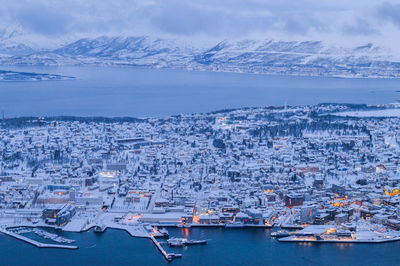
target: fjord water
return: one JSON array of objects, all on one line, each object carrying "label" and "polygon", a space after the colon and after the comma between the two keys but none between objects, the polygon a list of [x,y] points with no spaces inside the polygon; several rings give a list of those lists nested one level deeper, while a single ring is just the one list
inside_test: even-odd
[{"label": "fjord water", "polygon": [[243,107],[255,107],[271,105],[301,105],[316,104],[325,102],[377,104],[394,102],[400,99],[400,79],[367,79],[279,76],[272,76],[248,74],[136,68],[110,67],[0,67],[0,69],[57,74],[78,77],[74,80],[22,82],[0,82],[0,107],[4,108],[7,117],[26,116],[48,116],[63,115],[86,116],[130,116],[137,117],[160,116],[206,112],[224,109]]},{"label": "fjord water", "polygon": [[[400,247],[400,242],[396,242],[380,244],[336,244],[332,243],[316,244],[282,243],[270,238],[268,229],[255,228],[239,229],[207,228],[177,229],[168,229],[173,236],[186,237],[194,239],[209,239],[208,244],[181,248],[171,248],[171,252],[180,253],[184,256],[180,259],[175,259],[170,265],[334,265],[398,265],[398,251]],[[0,235],[1,265],[134,265],[161,265],[168,264],[154,245],[149,239],[133,238],[123,231],[109,229],[103,234],[96,234],[92,231],[81,233],[61,233],[63,236],[74,239],[80,248],[76,250],[48,249],[41,249],[4,235]]]}]

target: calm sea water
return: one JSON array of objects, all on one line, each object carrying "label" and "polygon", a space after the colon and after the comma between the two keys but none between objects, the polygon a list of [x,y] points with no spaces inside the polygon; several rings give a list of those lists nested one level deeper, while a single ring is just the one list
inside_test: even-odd
[{"label": "calm sea water", "polygon": [[76,80],[31,82],[0,82],[0,107],[4,107],[6,116],[12,117],[19,116],[41,116],[64,115],[89,116],[130,116],[139,117],[172,115],[173,114],[206,112],[228,108],[263,106],[270,105],[282,105],[286,102],[290,105],[305,105],[326,102],[355,103],[362,103],[373,104],[394,102],[400,99],[400,79],[353,79],[333,78],[272,76],[245,74],[185,71],[181,70],[162,70],[135,68],[90,67],[0,67],[2,69],[60,74],[78,77]]},{"label": "calm sea water", "polygon": [[[236,229],[208,228],[178,229],[169,229],[169,234],[197,239],[210,239],[207,245],[192,246],[183,248],[170,248],[172,252],[184,254],[182,258],[174,260],[170,265],[398,265],[398,251],[400,247],[400,242],[381,244],[314,244],[282,243],[270,238],[268,229]],[[168,264],[150,240],[130,237],[127,232],[116,230],[107,230],[103,235],[96,234],[92,231],[81,233],[62,233],[63,236],[75,239],[80,249],[76,250],[46,249],[40,249],[7,236],[0,235],[1,265],[137,265],[164,265]]]}]

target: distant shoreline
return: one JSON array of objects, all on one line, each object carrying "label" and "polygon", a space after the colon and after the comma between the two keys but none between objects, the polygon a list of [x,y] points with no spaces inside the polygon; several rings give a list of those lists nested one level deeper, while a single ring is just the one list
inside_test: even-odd
[{"label": "distant shoreline", "polygon": [[31,72],[25,72],[6,70],[0,70],[0,82],[27,82],[48,81],[60,81],[67,80],[76,79],[76,77],[60,75],[58,74],[43,73]]},{"label": "distant shoreline", "polygon": [[[51,122],[54,121],[67,121],[90,122],[116,123],[121,122],[145,122],[149,119],[160,119],[179,118],[181,117],[201,115],[207,116],[228,113],[238,111],[256,110],[258,109],[281,110],[293,108],[299,108],[309,106],[326,106],[324,105],[343,106],[350,109],[345,112],[359,112],[380,111],[394,109],[393,104],[377,105],[358,104],[348,103],[322,103],[313,105],[285,106],[272,106],[250,107],[243,107],[223,109],[203,113],[181,114],[162,116],[136,117],[132,116],[85,116],[67,115],[45,116],[28,116],[6,117],[4,121],[11,121],[20,120],[25,122],[34,120],[35,121]],[[322,115],[331,115],[338,118],[347,116],[343,115],[336,115],[336,112]],[[374,116],[370,116],[376,118],[381,118]],[[368,118],[367,116],[362,118]],[[0,117],[0,123],[2,120]]]}]

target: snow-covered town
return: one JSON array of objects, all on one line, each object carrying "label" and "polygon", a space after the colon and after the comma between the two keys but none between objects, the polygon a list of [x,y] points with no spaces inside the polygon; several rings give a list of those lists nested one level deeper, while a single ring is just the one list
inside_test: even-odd
[{"label": "snow-covered town", "polygon": [[[182,115],[159,118],[80,118],[72,117],[3,119],[1,123],[0,140],[1,161],[0,176],[0,220],[1,230],[16,237],[23,237],[18,228],[54,227],[65,231],[80,232],[94,228],[98,233],[110,228],[122,229],[137,237],[158,237],[167,235],[166,227],[222,226],[227,228],[240,227],[273,227],[282,228],[274,233],[280,241],[378,242],[400,240],[399,174],[400,142],[400,119],[395,105],[372,106],[337,104],[321,104],[316,106],[248,108],[221,111],[205,114]],[[377,116],[383,109],[386,117]]]}]

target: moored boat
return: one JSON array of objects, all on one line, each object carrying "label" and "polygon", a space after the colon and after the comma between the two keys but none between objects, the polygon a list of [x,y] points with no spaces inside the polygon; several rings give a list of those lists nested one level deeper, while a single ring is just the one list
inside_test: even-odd
[{"label": "moored boat", "polygon": [[291,235],[289,231],[283,230],[278,230],[280,231],[272,232],[271,235],[273,237],[279,238],[283,237],[286,237]]},{"label": "moored boat", "polygon": [[226,223],[225,226],[227,228],[243,228],[244,226],[244,224],[240,222],[229,222],[231,223]]},{"label": "moored boat", "polygon": [[167,240],[168,245],[169,245],[172,247],[181,247],[185,245],[191,245],[202,244],[206,244],[207,242],[207,240],[189,240],[185,238],[171,238]]},{"label": "moored boat", "polygon": [[167,229],[166,228],[162,228],[158,230],[160,234],[161,232],[162,236],[163,237],[168,237],[169,235],[169,233]]},{"label": "moored boat", "polygon": [[101,233],[105,232],[105,231],[107,227],[103,225],[101,226],[102,225],[98,225],[94,227],[94,232],[97,233]]}]

